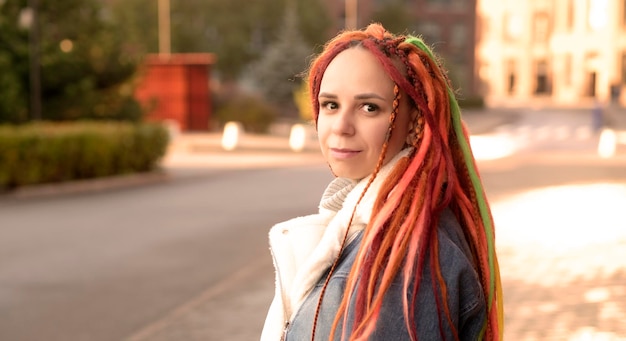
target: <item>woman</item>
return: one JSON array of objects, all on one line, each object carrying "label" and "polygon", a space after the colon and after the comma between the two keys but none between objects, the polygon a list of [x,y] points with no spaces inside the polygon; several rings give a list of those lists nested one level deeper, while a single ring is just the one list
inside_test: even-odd
[{"label": "woman", "polygon": [[336,178],[328,186],[321,200],[318,214],[293,219],[276,225],[270,230],[270,245],[276,270],[276,294],[268,312],[261,340],[497,340],[502,336],[502,302],[492,220],[456,102],[444,72],[431,52],[419,38],[392,35],[376,23],[363,30],[343,32],[327,43],[323,51],[312,63],[309,72],[309,83],[321,151]]}]

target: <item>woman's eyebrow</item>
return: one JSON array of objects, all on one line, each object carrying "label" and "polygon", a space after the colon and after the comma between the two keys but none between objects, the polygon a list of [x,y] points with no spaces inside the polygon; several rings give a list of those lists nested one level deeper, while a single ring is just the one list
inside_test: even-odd
[{"label": "woman's eyebrow", "polygon": [[355,96],[355,99],[370,99],[374,98],[382,100],[386,100],[385,98],[375,93],[366,93],[362,94],[359,94]]},{"label": "woman's eyebrow", "polygon": [[[386,100],[385,98],[375,93],[365,93],[361,94],[358,94],[353,97],[356,99],[362,100],[365,99],[370,99],[374,98],[382,100]],[[320,98],[329,98],[334,99],[338,98],[338,96],[334,94],[323,92],[325,93],[321,93],[317,96]]]},{"label": "woman's eyebrow", "polygon": [[330,98],[334,99],[338,97],[339,96],[329,93],[323,92],[318,95],[318,97]]}]

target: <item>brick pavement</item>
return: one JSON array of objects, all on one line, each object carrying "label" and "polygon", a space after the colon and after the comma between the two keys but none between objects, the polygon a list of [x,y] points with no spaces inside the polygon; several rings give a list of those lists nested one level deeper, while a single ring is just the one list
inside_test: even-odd
[{"label": "brick pavement", "polygon": [[[491,204],[497,229],[499,257],[504,289],[505,309],[505,340],[526,341],[537,340],[558,341],[611,341],[626,340],[626,240],[626,221],[624,212],[620,208],[626,200],[626,183],[592,184],[550,188],[513,197],[500,198]],[[133,337],[128,341],[192,341],[225,339],[232,340],[257,340],[273,287],[270,265],[250,265],[247,290],[237,289],[246,275],[242,272],[234,275],[239,279],[225,284],[218,290],[212,289]],[[557,200],[566,201],[564,206],[550,205]],[[240,322],[240,316],[254,317]],[[553,213],[549,216],[544,215],[549,211]]]},{"label": "brick pavement", "polygon": [[594,340],[626,340],[626,215],[623,210],[626,199],[626,183],[617,184],[592,184],[551,188],[512,199],[505,199],[492,204],[493,213],[497,228],[499,257],[504,290],[505,308],[505,340],[566,340],[571,341]]}]

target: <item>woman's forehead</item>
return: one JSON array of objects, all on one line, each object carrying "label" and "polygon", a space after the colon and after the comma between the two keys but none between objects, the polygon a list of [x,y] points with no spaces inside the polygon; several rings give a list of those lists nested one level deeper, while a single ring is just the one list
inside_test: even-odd
[{"label": "woman's forehead", "polygon": [[367,49],[359,47],[353,47],[340,52],[329,64],[325,71],[321,82],[320,91],[338,91],[350,89],[359,89],[362,91],[389,92],[393,91],[393,85],[394,83],[383,67],[380,61],[370,52]]}]

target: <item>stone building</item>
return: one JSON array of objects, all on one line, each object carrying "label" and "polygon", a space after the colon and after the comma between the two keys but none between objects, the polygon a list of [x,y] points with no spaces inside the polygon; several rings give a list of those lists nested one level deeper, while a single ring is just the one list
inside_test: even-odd
[{"label": "stone building", "polygon": [[626,82],[626,0],[479,0],[477,6],[477,30],[476,63],[480,85],[479,91],[483,94],[490,105],[541,103],[552,105],[567,105],[578,106],[596,102],[607,103],[621,103],[621,89]]}]

